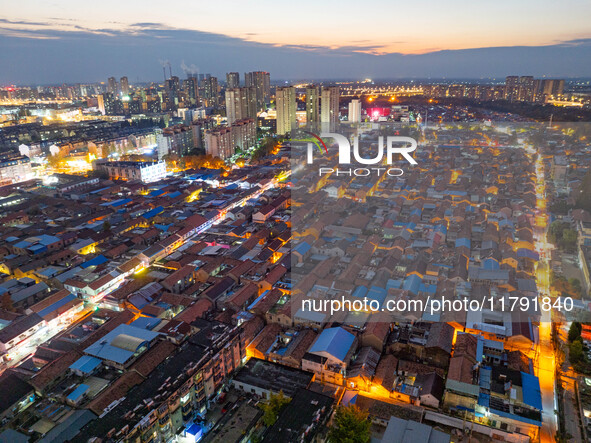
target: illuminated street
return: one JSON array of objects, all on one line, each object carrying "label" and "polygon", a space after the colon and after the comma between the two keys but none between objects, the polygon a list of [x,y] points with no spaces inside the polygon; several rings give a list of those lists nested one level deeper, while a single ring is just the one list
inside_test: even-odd
[{"label": "illuminated street", "polygon": [[[539,331],[539,341],[535,364],[536,374],[539,378],[543,405],[542,419],[543,425],[540,432],[540,439],[544,442],[550,442],[555,441],[555,435],[558,428],[555,410],[557,409],[556,402],[555,382],[556,360],[554,348],[552,342],[552,319],[550,310],[542,310]],[[547,223],[545,187],[544,166],[540,155],[536,157],[536,186],[537,208],[540,212],[536,217],[535,235],[536,249],[540,255],[540,259],[536,273],[540,304],[543,297],[550,296],[550,279],[549,262],[552,245],[548,243],[546,239]]]}]

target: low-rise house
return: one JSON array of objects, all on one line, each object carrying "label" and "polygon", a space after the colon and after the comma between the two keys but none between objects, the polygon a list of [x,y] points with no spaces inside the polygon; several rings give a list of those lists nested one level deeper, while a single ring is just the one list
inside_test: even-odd
[{"label": "low-rise house", "polygon": [[323,330],[302,360],[302,369],[315,373],[319,379],[342,385],[344,382],[347,366],[356,347],[357,341],[355,336],[341,327],[336,327]]}]

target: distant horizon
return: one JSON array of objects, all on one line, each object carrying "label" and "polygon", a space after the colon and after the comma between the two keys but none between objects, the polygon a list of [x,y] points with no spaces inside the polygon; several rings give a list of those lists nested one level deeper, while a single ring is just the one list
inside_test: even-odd
[{"label": "distant horizon", "polygon": [[[507,76],[527,76],[532,74],[524,73],[512,73],[502,77],[411,77],[389,78],[370,78],[373,84],[388,83],[405,83],[414,82],[421,83],[425,82],[436,83],[469,82],[471,83],[490,84],[495,83],[504,84]],[[119,82],[122,77],[127,76],[130,86],[138,85],[159,84],[164,84],[164,77],[159,80],[135,80],[128,75],[111,75],[103,80],[94,80],[46,83],[30,83],[24,84],[14,83],[0,84],[0,88],[4,88],[15,87],[19,88],[34,87],[46,87],[73,86],[78,84],[83,85],[106,84],[109,77],[113,77]],[[280,78],[274,79],[271,71],[271,86],[278,86],[286,84],[290,85],[304,83],[336,83],[345,82],[352,83],[359,82],[360,84],[367,78],[304,78],[284,79]],[[536,79],[561,80],[565,80],[565,82],[584,81],[591,82],[591,76],[574,77],[556,76],[532,76]],[[210,75],[218,79],[219,84],[223,85],[226,83],[225,74],[219,75]],[[173,76],[177,77],[182,80],[188,77],[184,74],[177,74],[173,72]],[[243,72],[241,72],[241,87],[243,84]],[[227,71],[230,72],[238,72],[240,71]]]}]

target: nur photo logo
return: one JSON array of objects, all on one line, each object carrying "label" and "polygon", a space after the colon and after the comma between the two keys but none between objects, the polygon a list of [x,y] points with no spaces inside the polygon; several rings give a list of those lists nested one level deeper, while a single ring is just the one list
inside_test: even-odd
[{"label": "nur photo logo", "polygon": [[[319,152],[323,155],[330,155],[329,150],[323,139],[331,138],[336,142],[337,150],[337,160],[339,165],[362,166],[357,168],[319,167],[319,175],[330,174],[356,176],[367,176],[373,174],[386,174],[394,177],[404,175],[402,168],[390,167],[396,160],[404,159],[411,165],[419,164],[411,155],[417,148],[417,141],[413,138],[405,136],[379,136],[377,145],[368,149],[370,157],[363,156],[360,151],[359,137],[354,135],[352,145],[346,136],[338,133],[324,132],[319,135],[305,131],[311,138],[297,139],[293,141],[307,142],[306,163],[310,165],[314,163],[315,153]],[[373,167],[366,167],[369,165],[376,165]],[[377,165],[385,165],[380,167]]]}]

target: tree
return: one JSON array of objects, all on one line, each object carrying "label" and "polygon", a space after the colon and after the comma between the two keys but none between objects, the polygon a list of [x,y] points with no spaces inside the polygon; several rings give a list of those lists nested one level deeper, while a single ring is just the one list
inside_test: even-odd
[{"label": "tree", "polygon": [[573,322],[569,330],[568,335],[568,340],[569,342],[573,342],[579,338],[581,337],[582,328],[581,323],[577,322]]},{"label": "tree", "polygon": [[583,292],[580,281],[576,278],[572,278],[567,280],[565,276],[558,275],[552,271],[551,274],[551,288],[562,295],[564,297],[571,297],[577,299],[581,299]]},{"label": "tree", "polygon": [[102,145],[101,150],[102,158],[107,158],[110,154],[114,153],[116,149],[114,144],[112,143],[106,143]]},{"label": "tree", "polygon": [[569,210],[571,209],[571,205],[570,207],[565,199],[561,199],[555,201],[549,206],[550,212],[562,215],[567,215]]},{"label": "tree", "polygon": [[7,292],[3,294],[2,299],[2,308],[7,311],[14,311],[14,308],[11,296],[8,292]]},{"label": "tree", "polygon": [[277,419],[280,412],[291,400],[284,395],[283,391],[281,391],[277,394],[271,393],[268,400],[262,404],[262,408],[264,412],[263,420],[265,425],[269,427],[273,425]]},{"label": "tree", "polygon": [[175,169],[179,167],[180,163],[180,157],[175,153],[170,153],[163,156],[163,159],[166,163],[167,168],[170,168]]},{"label": "tree", "polygon": [[576,247],[577,242],[577,238],[578,236],[576,231],[572,229],[568,228],[567,228],[563,231],[562,244],[563,248],[568,251],[574,251]]},{"label": "tree", "polygon": [[270,154],[277,143],[275,139],[271,137],[265,137],[261,142],[259,146],[253,154],[252,159],[256,161]]},{"label": "tree", "polygon": [[571,364],[581,363],[585,361],[585,357],[584,353],[583,344],[580,340],[574,340],[569,346],[569,350],[570,354],[569,355]]},{"label": "tree", "polygon": [[60,151],[60,153],[53,155],[51,154],[46,157],[47,159],[48,165],[53,168],[60,168],[64,166],[65,160],[63,156]]},{"label": "tree", "polygon": [[111,225],[109,221],[105,221],[103,224],[103,231],[105,232],[109,232],[111,229]]},{"label": "tree", "polygon": [[356,405],[350,405],[346,407],[342,406],[338,408],[333,419],[333,423],[328,432],[328,441],[332,443],[365,443],[369,442],[371,437],[370,428],[371,424],[368,418],[368,412],[360,410]]},{"label": "tree", "polygon": [[563,250],[569,251],[573,251],[576,249],[577,237],[577,232],[569,227],[570,224],[557,220],[551,224],[548,232],[548,236],[549,240]]}]

